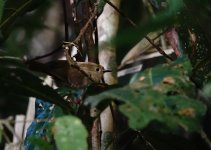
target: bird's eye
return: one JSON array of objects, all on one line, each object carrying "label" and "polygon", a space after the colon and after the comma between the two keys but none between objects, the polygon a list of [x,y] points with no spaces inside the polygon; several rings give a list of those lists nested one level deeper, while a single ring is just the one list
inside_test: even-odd
[{"label": "bird's eye", "polygon": [[99,71],[101,70],[98,68],[96,68],[97,73]]}]

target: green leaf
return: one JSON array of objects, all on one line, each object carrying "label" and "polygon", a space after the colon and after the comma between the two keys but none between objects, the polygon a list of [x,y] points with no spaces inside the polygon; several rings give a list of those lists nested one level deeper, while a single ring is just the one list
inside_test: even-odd
[{"label": "green leaf", "polygon": [[130,82],[130,86],[135,89],[141,89],[144,87],[151,87],[151,88],[161,92],[161,93],[168,94],[175,93],[173,94],[188,96],[192,97],[196,96],[192,93],[194,93],[195,88],[194,84],[190,81],[189,77],[189,73],[191,69],[191,65],[188,60],[187,57],[183,57],[174,62],[167,64],[159,65],[155,67],[142,71],[136,74],[132,77]]},{"label": "green leaf", "polygon": [[38,137],[33,136],[29,138],[29,142],[30,141],[32,145],[37,146],[40,148],[38,149],[47,150],[52,150],[53,148],[54,147],[48,144],[50,143],[48,143],[44,140],[42,138],[38,138]]},{"label": "green leaf", "polygon": [[60,117],[65,115],[61,108],[56,106],[55,105],[53,112],[53,116],[56,118]]},{"label": "green leaf", "polygon": [[110,99],[121,101],[126,103],[120,106],[120,110],[123,114],[129,118],[129,124],[131,128],[136,129],[144,128],[150,124],[150,123],[155,121],[161,123],[163,128],[172,131],[182,128],[188,131],[200,131],[200,122],[202,117],[206,111],[206,106],[202,103],[198,101],[182,96],[168,96],[158,91],[153,90],[150,88],[145,88],[139,91],[131,89],[130,87],[125,87],[123,88],[115,89],[104,92],[95,96],[91,96],[86,99],[85,104],[89,104],[94,107],[107,100]]},{"label": "green leaf", "polygon": [[136,100],[136,94],[127,87],[123,87],[125,88],[119,88],[106,91],[94,96],[90,96],[87,98],[86,99],[84,103],[86,105],[90,105],[91,107],[95,107],[101,104],[105,101],[110,102],[108,101],[114,100],[127,101],[127,100],[132,98],[133,96],[133,100]]},{"label": "green leaf", "polygon": [[0,81],[1,85],[0,88],[0,95],[6,96],[12,94],[18,95],[21,96],[25,96],[30,97],[30,96],[39,98],[58,105],[64,109],[69,110],[69,106],[67,102],[63,100],[63,98],[58,95],[55,90],[54,90],[50,87],[46,85],[43,85],[43,80],[40,79],[31,72],[26,67],[22,62],[21,60],[11,57],[0,57],[0,63],[1,61],[0,68]]},{"label": "green leaf", "polygon": [[126,87],[106,91],[94,96],[90,96],[85,100],[85,105],[90,105],[94,107],[98,106],[106,102],[110,102],[112,100],[117,100],[125,103],[120,106],[120,110],[124,115],[128,117],[130,127],[135,129],[139,128],[143,128],[147,127],[150,123],[155,122],[159,123],[164,130],[177,131],[180,127],[187,131],[199,131],[201,127],[200,122],[202,118],[206,111],[206,106],[202,103],[190,98],[193,97],[194,99],[194,93],[195,88],[194,84],[190,81],[188,75],[191,68],[189,62],[186,57],[179,59],[175,62],[168,64],[164,64],[144,71],[137,74],[133,77],[129,86],[124,86]]},{"label": "green leaf", "polygon": [[158,122],[162,124],[162,128],[166,129],[164,130],[176,131],[180,128],[182,128],[187,131],[200,131],[201,128],[200,123],[202,116],[205,114],[206,110],[206,106],[200,102],[185,97],[177,96],[169,96],[169,97],[161,94],[155,91],[147,90],[147,91],[138,101],[134,102],[128,102],[120,107],[120,111],[124,114],[129,118],[129,124],[131,128],[136,129],[144,128],[152,122],[154,121]]},{"label": "green leaf", "polygon": [[85,127],[84,126],[81,121],[81,120],[73,116],[64,116],[57,119],[56,118],[55,127],[55,138],[57,146],[59,150],[86,150],[88,149],[87,140],[88,134]]},{"label": "green leaf", "polygon": [[191,70],[191,65],[186,56],[182,56],[184,57],[178,59],[174,62],[167,64],[158,65],[152,68],[150,68],[144,71],[142,71],[136,74],[131,78],[130,83],[136,82],[139,80],[141,80],[141,77],[144,77],[144,82],[150,85],[154,85],[162,81],[164,77],[169,76],[175,77],[182,76],[188,76],[188,74]]}]

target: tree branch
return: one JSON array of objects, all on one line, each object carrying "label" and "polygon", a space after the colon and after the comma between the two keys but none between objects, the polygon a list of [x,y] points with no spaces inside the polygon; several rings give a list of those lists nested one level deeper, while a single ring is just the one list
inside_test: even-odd
[{"label": "tree branch", "polygon": [[[172,61],[175,60],[173,58],[168,55],[158,46],[152,41],[154,40],[151,40],[148,36],[144,36],[144,38],[146,38],[152,46],[156,48],[158,52],[164,56],[165,57]],[[137,27],[137,25],[127,16],[114,5],[113,4],[113,3],[107,0],[105,1],[112,7],[122,16],[134,27]]]}]

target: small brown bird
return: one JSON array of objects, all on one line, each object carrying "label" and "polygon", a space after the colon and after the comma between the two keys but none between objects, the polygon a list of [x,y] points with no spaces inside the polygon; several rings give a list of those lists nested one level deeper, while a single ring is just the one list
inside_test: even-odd
[{"label": "small brown bird", "polygon": [[91,84],[92,83],[101,83],[103,78],[103,74],[106,72],[110,72],[110,70],[105,70],[104,67],[98,64],[90,62],[77,62],[77,67],[69,65],[67,61],[65,60],[59,60],[55,61],[43,64],[44,63],[34,62],[30,62],[29,64],[29,68],[32,70],[45,73],[64,83],[67,83],[70,87],[77,88],[84,88]]}]

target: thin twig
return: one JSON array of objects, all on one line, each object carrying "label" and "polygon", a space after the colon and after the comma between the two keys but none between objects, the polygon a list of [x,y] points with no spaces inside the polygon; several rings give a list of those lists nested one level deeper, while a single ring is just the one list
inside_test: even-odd
[{"label": "thin twig", "polygon": [[41,59],[49,56],[60,51],[62,49],[62,45],[61,45],[54,50],[48,53],[41,56],[38,56],[29,60],[26,61],[26,63],[27,63]]},{"label": "thin twig", "polygon": [[150,142],[145,138],[140,130],[138,131],[136,131],[138,135],[139,136],[145,141],[146,145],[150,147],[152,150],[156,150],[156,148],[150,143],[152,142]]},{"label": "thin twig", "polygon": [[166,33],[169,29],[170,28],[167,28],[165,29],[161,32],[155,37],[152,39],[154,41],[162,35]]},{"label": "thin twig", "polygon": [[[89,25],[89,23],[90,25],[96,16],[97,14],[97,8],[95,8],[94,11],[89,19],[85,25],[81,30],[79,34],[73,42],[69,42],[69,45],[68,44],[65,46],[68,46],[72,47],[73,46],[72,43],[75,43],[73,44],[78,45],[80,41],[81,38],[86,31]],[[62,45],[60,45],[60,46],[51,52],[41,56],[38,56],[34,58],[27,61],[28,62],[38,60],[49,56],[59,51],[62,47]],[[66,35],[65,37],[65,41],[67,38],[67,34],[66,32],[68,32],[67,29],[67,27],[65,27],[65,35]],[[64,17],[66,18],[65,15]]]},{"label": "thin twig", "polygon": [[63,46],[65,55],[69,64],[70,65],[75,68],[77,69],[87,77],[93,82],[95,82],[94,79],[83,70],[80,67],[75,60],[74,62],[69,53],[69,51],[73,46],[74,46],[78,47],[79,41],[80,43],[81,38],[84,34],[88,28],[89,26],[93,21],[97,15],[97,6],[95,6],[93,13],[92,13],[90,18],[89,19],[80,31],[79,35],[76,38],[73,42],[64,42],[64,45]]},{"label": "thin twig", "polygon": [[73,42],[69,42],[69,45],[68,44],[67,42],[66,46],[70,46],[70,47],[73,46],[72,43],[75,43],[73,44],[78,45],[82,36],[83,36],[89,26],[95,18],[97,15],[97,8],[95,7],[94,11],[89,19],[80,31],[80,33],[79,34]]},{"label": "thin twig", "polygon": [[[68,41],[69,39],[68,23],[67,19],[67,15],[66,4],[65,0],[62,0],[63,6],[64,21],[65,27],[65,40]],[[62,49],[62,44],[54,50],[48,53],[41,56],[38,56],[32,59],[26,61],[26,63],[33,61],[35,61],[49,56],[57,52]]]},{"label": "thin twig", "polygon": [[[64,0],[62,0],[63,10],[64,19],[65,31],[65,41],[69,41],[69,36],[68,25],[67,14],[66,5],[66,1]],[[38,56],[32,59],[26,61],[26,63],[33,61],[35,61],[49,56],[59,51],[60,49],[61,51],[62,45],[62,44],[54,50],[48,53],[41,56]]]},{"label": "thin twig", "polygon": [[[154,40],[151,40],[148,36],[144,36],[144,38],[146,38],[152,46],[156,48],[158,52],[164,56],[165,57],[172,61],[175,60],[173,58],[168,55],[158,46],[152,41]],[[121,15],[125,18],[127,19],[125,20],[129,20],[128,21],[133,27],[137,27],[137,25],[127,16],[121,11],[111,2],[107,0],[105,1],[111,6]]]},{"label": "thin twig", "polygon": [[120,10],[111,2],[107,0],[105,0],[106,2],[107,3],[112,7],[121,15],[125,18],[126,18],[126,21],[127,19],[129,23],[135,27],[138,26],[133,22],[135,21],[133,21]]},{"label": "thin twig", "polygon": [[[82,69],[80,67],[77,62],[73,60],[71,56],[69,54],[69,47],[64,47],[64,52],[67,60],[69,64],[69,65],[77,69],[82,73],[93,82],[95,82],[95,80],[88,74]],[[69,43],[68,44],[69,46]]]},{"label": "thin twig", "polygon": [[158,46],[148,37],[147,36],[143,36],[149,41],[149,43],[155,47],[158,51],[158,52],[164,56],[165,57],[172,61],[175,60],[173,58],[168,55]]}]

